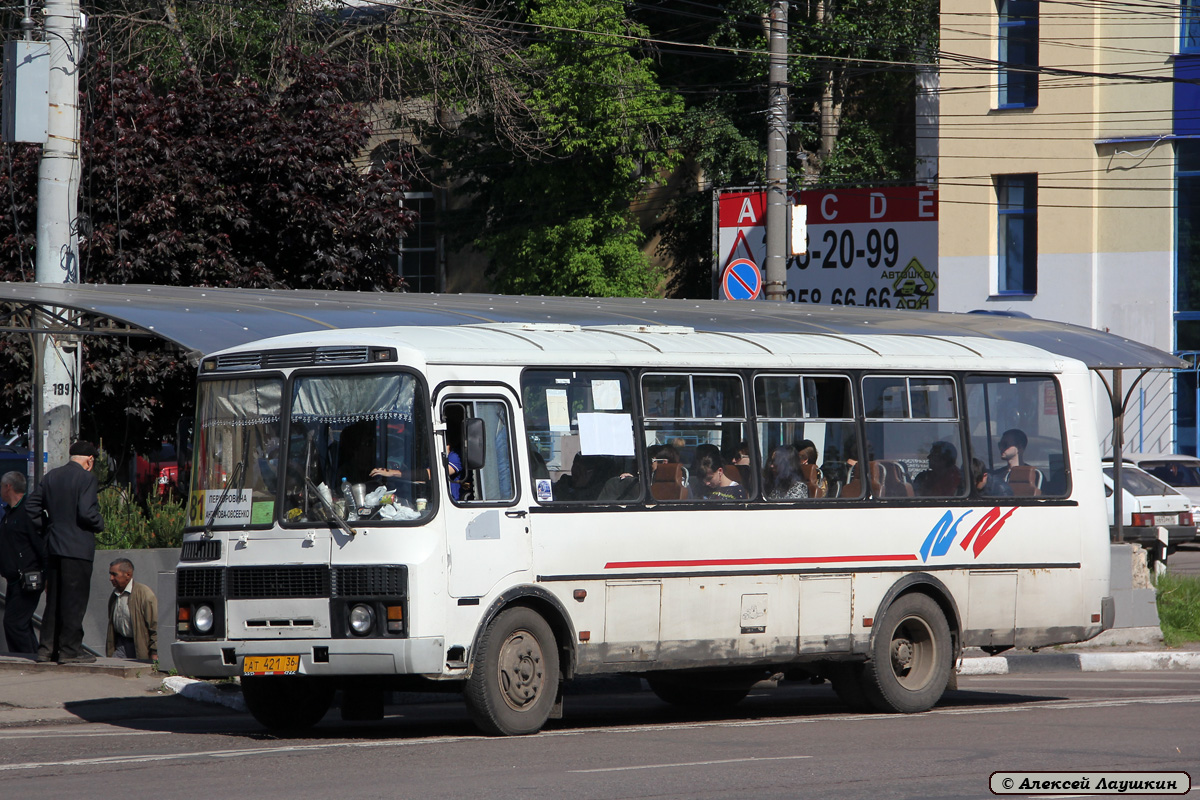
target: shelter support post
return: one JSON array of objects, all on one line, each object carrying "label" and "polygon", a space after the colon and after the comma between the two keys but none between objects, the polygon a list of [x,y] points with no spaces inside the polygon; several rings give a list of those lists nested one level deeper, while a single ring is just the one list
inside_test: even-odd
[{"label": "shelter support post", "polygon": [[1113,462],[1113,500],[1114,522],[1117,542],[1124,542],[1122,479],[1124,434],[1124,417],[1134,391],[1142,380],[1152,369],[1146,368],[1141,370],[1126,392],[1122,395],[1123,367],[1113,366],[1111,382],[1104,379],[1103,373],[1097,368],[1096,373],[1104,384],[1109,398],[1113,424],[1112,458]]}]

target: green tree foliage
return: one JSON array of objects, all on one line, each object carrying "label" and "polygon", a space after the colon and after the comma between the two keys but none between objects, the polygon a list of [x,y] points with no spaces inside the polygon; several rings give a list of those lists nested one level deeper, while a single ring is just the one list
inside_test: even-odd
[{"label": "green tree foliage", "polygon": [[[938,5],[930,0],[811,0],[791,4],[789,20],[789,68],[791,176],[793,186],[848,184],[911,180],[915,170],[913,64],[929,61],[936,42]],[[685,0],[665,0],[636,13],[654,37],[692,44],[694,48],[677,48],[663,58],[663,84],[677,89],[688,102],[678,139],[686,170],[665,205],[659,227],[661,253],[674,266],[668,290],[675,296],[703,297],[712,295],[712,187],[761,185],[765,176],[765,121],[768,42],[763,20],[770,4],[765,0],[738,0],[708,7]]]},{"label": "green tree foliage", "polygon": [[634,38],[646,32],[625,17],[622,5],[611,0],[538,0],[521,4],[521,20],[534,27],[519,55],[529,118],[523,124],[535,127],[544,145],[537,151],[514,157],[497,131],[503,122],[487,107],[469,117],[453,141],[444,141],[450,178],[461,180],[475,200],[459,222],[462,234],[490,256],[496,285],[501,291],[572,295],[641,296],[654,293],[660,278],[640,249],[644,237],[629,209],[646,187],[678,158],[665,139],[683,105],[677,96],[660,88],[650,61]]}]

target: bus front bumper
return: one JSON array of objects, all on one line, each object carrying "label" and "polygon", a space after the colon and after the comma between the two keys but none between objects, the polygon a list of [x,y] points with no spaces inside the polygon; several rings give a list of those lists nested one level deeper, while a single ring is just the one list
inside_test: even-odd
[{"label": "bus front bumper", "polygon": [[435,677],[443,673],[445,665],[444,638],[397,639],[251,640],[190,642],[178,641],[171,644],[171,653],[176,669],[183,675],[201,678],[217,678],[242,675],[245,656],[299,656],[298,674],[318,676],[371,675],[421,675]]}]

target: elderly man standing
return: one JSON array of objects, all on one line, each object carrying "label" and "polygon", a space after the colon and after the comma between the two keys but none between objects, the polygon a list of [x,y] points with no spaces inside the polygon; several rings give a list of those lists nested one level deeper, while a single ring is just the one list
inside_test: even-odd
[{"label": "elderly man standing", "polygon": [[0,477],[0,497],[10,510],[0,522],[0,574],[7,582],[4,615],[4,630],[8,652],[35,654],[38,644],[31,622],[43,590],[42,584],[37,582],[36,573],[45,574],[47,555],[45,540],[36,534],[31,520],[25,510],[24,502],[27,485],[25,476],[21,472],[11,471]]},{"label": "elderly man standing", "polygon": [[37,489],[28,497],[27,506],[35,527],[46,537],[49,555],[46,583],[47,596],[37,662],[88,663],[96,658],[83,650],[83,622],[88,602],[95,547],[95,534],[104,530],[104,521],[98,506],[98,482],[92,471],[98,452],[94,444],[79,440],[69,447],[70,461],[46,474]]},{"label": "elderly man standing", "polygon": [[110,657],[153,661],[157,659],[157,629],[158,607],[156,595],[146,584],[133,581],[134,567],[128,558],[119,558],[110,563],[109,576],[115,592],[109,597],[106,655]]}]

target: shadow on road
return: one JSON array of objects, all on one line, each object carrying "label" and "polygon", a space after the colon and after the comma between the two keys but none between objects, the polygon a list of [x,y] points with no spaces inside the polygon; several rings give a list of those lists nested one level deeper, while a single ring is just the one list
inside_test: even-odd
[{"label": "shadow on road", "polygon": [[[202,704],[177,696],[101,699],[69,703],[65,707],[83,720],[137,730],[178,734],[221,735],[258,741],[353,741],[395,739],[480,737],[459,697],[442,695],[406,695],[407,703],[387,705],[384,720],[371,722],[347,722],[340,719],[340,710],[335,706],[316,727],[302,732],[278,733],[267,731],[248,714],[213,705]],[[815,721],[825,718],[870,717],[881,715],[854,713],[840,702],[828,684],[783,683],[776,689],[755,690],[745,700],[729,709],[682,709],[663,702],[648,690],[568,693],[564,701],[565,719],[549,721],[544,730],[561,732],[588,729],[613,729],[642,726],[796,719]],[[937,709],[1017,705],[1060,700],[1058,696],[955,690],[946,693]]]}]

